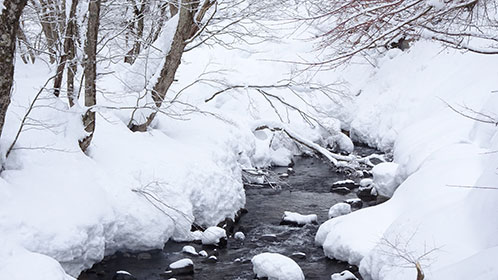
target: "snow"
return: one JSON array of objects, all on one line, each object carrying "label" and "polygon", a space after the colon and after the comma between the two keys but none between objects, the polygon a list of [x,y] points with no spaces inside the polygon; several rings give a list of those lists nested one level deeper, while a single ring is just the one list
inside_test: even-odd
[{"label": "snow", "polygon": [[285,211],[284,210],[284,214],[282,218],[283,221],[291,222],[295,223],[299,225],[303,225],[311,223],[317,223],[317,215],[315,214],[303,215],[295,212]]},{"label": "snow", "polygon": [[498,256],[496,252],[498,225],[489,215],[498,211],[495,201],[498,195],[496,191],[476,188],[471,186],[483,186],[494,187],[497,181],[496,169],[498,141],[496,127],[468,119],[457,114],[448,108],[445,101],[454,106],[464,105],[477,111],[496,117],[497,96],[493,92],[496,86],[492,81],[498,72],[495,66],[498,61],[497,57],[483,56],[450,50],[442,51],[437,44],[428,42],[416,42],[409,50],[391,58],[380,58],[377,62],[378,68],[368,71],[366,66],[350,66],[344,73],[359,81],[355,86],[362,93],[354,100],[348,117],[354,137],[386,151],[392,151],[394,155],[394,164],[379,164],[373,172],[376,189],[383,195],[392,195],[391,199],[382,204],[329,220],[320,226],[315,238],[316,244],[323,246],[326,256],[358,265],[363,279],[380,280],[416,279],[415,266],[406,261],[405,256],[422,257],[420,263],[427,279],[449,280],[458,279],[498,279],[498,274],[491,260]]},{"label": "snow", "polygon": [[396,180],[397,179],[396,175],[398,164],[390,162],[383,162],[373,167],[372,171],[373,177],[373,183],[375,184],[375,188],[380,195],[387,197],[391,197],[399,184]]},{"label": "snow", "polygon": [[182,252],[193,255],[198,255],[198,253],[197,253],[195,248],[193,246],[187,245],[182,248]]},{"label": "snow", "polygon": [[208,253],[204,250],[202,250],[198,252],[199,256],[203,257],[207,257],[208,255]]},{"label": "snow", "polygon": [[185,268],[185,267],[193,265],[193,261],[192,260],[188,258],[184,258],[184,259],[179,260],[170,264],[169,267],[169,269],[178,269]]},{"label": "snow", "polygon": [[219,227],[210,227],[204,231],[201,240],[203,245],[214,245],[218,244],[221,238],[226,238],[226,231],[223,229]]},{"label": "snow", "polygon": [[[317,145],[350,152],[354,144],[340,131],[347,128],[353,138],[393,154],[394,163],[379,164],[374,169],[374,191],[393,197],[385,203],[331,219],[321,226],[315,238],[327,256],[358,265],[365,280],[414,279],[414,268],[393,258],[385,240],[396,241],[420,256],[426,248],[438,248],[422,263],[428,279],[443,280],[464,279],[497,280],[498,273],[493,262],[498,256],[497,224],[490,214],[498,212],[497,191],[449,186],[495,186],[498,139],[495,126],[473,121],[458,115],[447,107],[446,102],[457,107],[463,105],[496,117],[498,105],[496,90],[498,58],[450,50],[426,41],[414,42],[408,51],[391,50],[367,63],[359,59],[338,71],[320,71],[313,76],[328,84],[340,81],[341,96],[325,97],[305,85],[295,88],[297,95],[282,89],[272,92],[305,111],[319,117],[323,126],[309,126],[299,113],[276,103],[282,119],[258,92],[245,87],[218,96],[209,102],[205,102],[221,85],[198,83],[183,92],[179,101],[194,105],[194,113],[177,104],[168,107],[169,116],[159,114],[147,133],[133,133],[127,127],[132,110],[116,110],[112,107],[135,106],[138,96],[153,85],[177,23],[177,17],[167,23],[162,34],[151,50],[151,59],[139,58],[132,67],[122,62],[99,65],[100,76],[95,138],[86,156],[80,150],[76,141],[83,135],[80,115],[85,109],[81,102],[69,109],[65,100],[45,91],[29,118],[35,121],[25,128],[5,165],[0,180],[0,279],[73,279],[83,270],[116,251],[160,249],[170,239],[181,241],[208,239],[210,244],[223,235],[220,228],[211,236],[201,232],[189,232],[193,223],[208,228],[231,216],[245,204],[245,195],[241,179],[242,168],[252,169],[265,166],[289,165],[293,156],[309,149],[296,144],[283,131],[253,130],[263,124],[284,128],[307,144],[318,149],[334,163],[343,159]],[[289,39],[226,49],[221,47],[197,48],[185,55],[174,84],[166,97],[167,101],[200,77],[244,85],[277,83],[288,78],[296,68],[273,60],[297,61],[301,56],[315,60],[309,41]],[[31,66],[17,59],[15,85],[0,144],[2,159],[15,136],[21,119],[37,91],[56,70],[41,59]],[[151,111],[144,109],[137,112],[137,122]],[[317,218],[299,215],[294,220],[310,221]],[[428,0],[426,4],[438,7],[442,1]],[[373,183],[365,178],[360,184],[364,187]]]},{"label": "snow", "polygon": [[360,182],[360,187],[367,187],[372,184],[373,184],[373,179],[367,178],[363,179]]},{"label": "snow", "polygon": [[257,277],[266,277],[270,280],[304,280],[305,278],[303,273],[301,269],[296,262],[289,258],[280,254],[274,253],[263,253],[257,255],[253,257],[251,261],[253,265],[253,270]]},{"label": "snow", "polygon": [[234,238],[237,240],[238,240],[242,241],[245,240],[245,234],[242,232],[237,232],[234,234]]},{"label": "snow", "polygon": [[344,215],[348,214],[352,212],[351,207],[351,205],[347,203],[341,202],[342,203],[337,203],[330,208],[328,214],[328,218],[330,219]]},{"label": "snow", "polygon": [[345,180],[338,181],[333,183],[334,187],[336,185],[351,184],[355,184],[355,182],[353,180],[347,179]]},{"label": "snow", "polygon": [[331,280],[356,280],[358,279],[354,274],[349,271],[346,270],[340,273],[336,273],[332,275],[331,276]]},{"label": "snow", "polygon": [[121,271],[123,270],[119,271],[116,271],[116,274],[120,274],[131,275],[129,272],[125,271]]}]

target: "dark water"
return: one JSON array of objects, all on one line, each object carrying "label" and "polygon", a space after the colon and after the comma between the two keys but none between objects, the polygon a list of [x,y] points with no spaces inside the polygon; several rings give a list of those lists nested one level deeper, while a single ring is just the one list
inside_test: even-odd
[{"label": "dark water", "polygon": [[[294,253],[301,252],[307,254],[305,259],[295,259],[303,271],[307,279],[330,279],[331,274],[350,268],[348,264],[329,259],[324,256],[322,249],[314,244],[314,237],[319,225],[309,225],[299,228],[279,225],[284,211],[291,211],[303,214],[317,214],[320,225],[327,220],[328,210],[334,204],[356,196],[354,192],[346,195],[333,194],[329,192],[331,184],[339,180],[348,179],[345,173],[337,170],[321,160],[313,157],[297,157],[293,168],[295,173],[283,179],[282,189],[277,190],[267,187],[246,187],[247,202],[246,207],[248,211],[235,226],[235,231],[242,231],[246,236],[245,241],[239,241],[229,237],[227,247],[222,249],[207,248],[197,244],[168,242],[163,250],[146,252],[145,258],[136,258],[138,254],[124,253],[118,253],[95,265],[89,270],[80,275],[79,280],[96,280],[111,279],[115,271],[125,270],[131,273],[140,280],[145,279],[167,279],[159,275],[167,269],[169,264],[180,259],[188,257],[194,261],[195,272],[193,276],[175,276],[176,279],[253,279],[254,275],[250,260],[254,255],[264,252],[276,252],[290,257]],[[192,245],[198,251],[205,249],[210,255],[217,255],[218,261],[214,263],[208,263],[204,257],[186,255],[180,251],[184,245]],[[374,150],[367,148],[358,148],[356,153],[363,154],[373,153]],[[274,168],[273,171],[279,173],[287,172],[287,168]],[[264,235],[275,235],[270,237]]]}]

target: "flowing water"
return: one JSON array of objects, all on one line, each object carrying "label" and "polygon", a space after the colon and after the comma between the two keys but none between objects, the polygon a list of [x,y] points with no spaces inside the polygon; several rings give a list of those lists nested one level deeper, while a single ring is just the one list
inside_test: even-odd
[{"label": "flowing water", "polygon": [[[322,249],[314,244],[314,237],[319,226],[311,224],[301,227],[292,227],[279,225],[284,211],[291,211],[303,214],[317,214],[320,225],[327,220],[328,210],[334,204],[356,196],[354,192],[344,195],[330,193],[330,186],[337,181],[347,179],[347,173],[339,172],[333,167],[319,159],[312,157],[297,157],[293,168],[295,172],[284,178],[280,189],[273,189],[269,187],[253,187],[246,186],[246,194],[247,198],[246,207],[248,211],[235,226],[235,230],[244,232],[246,239],[242,242],[229,237],[227,247],[215,249],[192,243],[182,243],[168,242],[163,250],[159,250],[139,253],[118,253],[105,259],[80,275],[79,280],[110,280],[116,271],[123,270],[130,272],[139,280],[146,280],[165,279],[160,274],[165,271],[170,263],[186,257],[193,259],[195,274],[187,276],[175,276],[176,279],[254,279],[254,274],[252,270],[251,258],[255,255],[263,252],[274,252],[289,256],[299,252],[307,254],[305,258],[294,258],[302,269],[307,279],[330,279],[331,274],[349,269],[354,271],[354,267],[350,267],[347,263],[329,259],[324,256]],[[181,252],[184,245],[192,245],[198,251],[205,249],[210,255],[217,255],[218,262],[210,263],[205,257],[187,255]],[[363,155],[374,153],[372,149],[361,147],[354,152]],[[272,172],[281,173],[287,172],[287,168],[274,168]]]}]

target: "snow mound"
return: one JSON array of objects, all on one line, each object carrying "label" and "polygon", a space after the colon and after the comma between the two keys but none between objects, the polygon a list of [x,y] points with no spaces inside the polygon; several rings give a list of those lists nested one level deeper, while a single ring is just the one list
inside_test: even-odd
[{"label": "snow mound", "polygon": [[203,245],[215,245],[219,243],[221,238],[225,238],[227,237],[226,232],[225,230],[219,227],[210,227],[204,231],[201,240]]},{"label": "snow mound", "polygon": [[330,208],[328,214],[328,218],[330,219],[344,215],[348,214],[352,212],[351,205],[348,203],[342,202],[334,205]]},{"label": "snow mound", "polygon": [[391,197],[399,184],[396,179],[398,164],[391,162],[383,162],[373,167],[372,171],[373,175],[373,181],[375,185],[379,195],[387,197]]},{"label": "snow mound", "polygon": [[318,219],[316,214],[303,215],[295,212],[285,211],[284,210],[284,214],[282,218],[282,223],[287,223],[291,224],[304,225],[312,223],[317,223]]},{"label": "snow mound", "polygon": [[192,260],[188,258],[184,258],[184,259],[179,260],[170,264],[169,267],[171,269],[179,269],[184,268],[189,266],[193,266],[193,262]]},{"label": "snow mound", "polygon": [[251,261],[253,265],[253,270],[257,277],[267,277],[271,280],[304,280],[305,278],[303,273],[301,269],[297,264],[297,263],[290,258],[276,253],[263,253],[257,255],[253,257]]}]

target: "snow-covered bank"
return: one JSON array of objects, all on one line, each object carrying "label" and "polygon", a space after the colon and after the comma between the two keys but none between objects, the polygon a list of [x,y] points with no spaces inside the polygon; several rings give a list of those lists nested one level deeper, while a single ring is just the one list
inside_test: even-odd
[{"label": "snow-covered bank", "polygon": [[[316,237],[316,242],[323,246],[327,256],[359,265],[364,279],[416,279],[415,263],[419,262],[428,279],[448,280],[463,279],[497,279],[498,269],[490,263],[490,259],[496,259],[498,224],[491,215],[498,213],[496,203],[498,197],[496,168],[498,160],[495,152],[498,147],[497,129],[494,125],[477,122],[459,115],[448,107],[446,102],[466,113],[473,113],[458,106],[465,106],[497,119],[498,98],[495,93],[498,57],[486,56],[441,49],[438,45],[427,42],[418,42],[408,51],[391,50],[378,61],[378,68],[368,70],[369,66],[350,66],[345,76],[356,77],[353,92],[358,95],[348,116],[352,133],[357,138],[385,150],[394,149],[394,162],[399,163],[394,180],[402,183],[389,201],[383,204],[329,220],[322,225]],[[483,186],[486,188],[472,188],[472,186]]]},{"label": "snow-covered bank", "polygon": [[[316,143],[325,144],[340,136],[340,123],[332,118],[324,119],[325,127],[310,127],[298,112],[276,102],[271,104],[258,92],[244,87],[218,96],[209,103],[203,101],[226,84],[192,83],[200,78],[240,85],[271,85],[289,77],[290,65],[262,62],[262,58],[292,56],[298,51],[292,47],[283,52],[276,41],[267,44],[231,50],[198,48],[188,54],[177,75],[179,82],[174,84],[167,98],[178,98],[179,102],[163,109],[168,115],[160,114],[146,133],[133,133],[127,127],[132,110],[119,108],[136,106],[137,96],[129,93],[139,91],[144,75],[158,72],[159,63],[136,63],[132,69],[125,63],[100,65],[99,69],[97,113],[96,131],[87,155],[83,154],[77,144],[83,132],[81,121],[82,103],[69,109],[65,98],[56,98],[49,90],[41,93],[12,152],[6,161],[0,184],[0,239],[10,246],[0,246],[0,279],[69,279],[116,250],[142,250],[160,248],[171,238],[179,240],[189,239],[191,223],[207,226],[215,225],[244,206],[245,196],[241,180],[241,167],[289,164],[293,155],[299,152],[298,146],[282,132],[252,131],[255,123],[292,121],[293,129]],[[39,89],[55,71],[55,65],[47,65],[40,59],[34,64],[25,65],[19,58],[16,68],[15,87],[0,145],[6,151],[16,136],[21,120]],[[316,113],[310,104],[328,105],[317,95],[306,103],[301,96],[287,93],[285,100],[307,112]],[[272,94],[285,95],[287,91],[276,89]],[[313,91],[302,85],[304,94]],[[204,72],[213,73],[208,78]],[[277,107],[282,116],[276,114]]]}]

